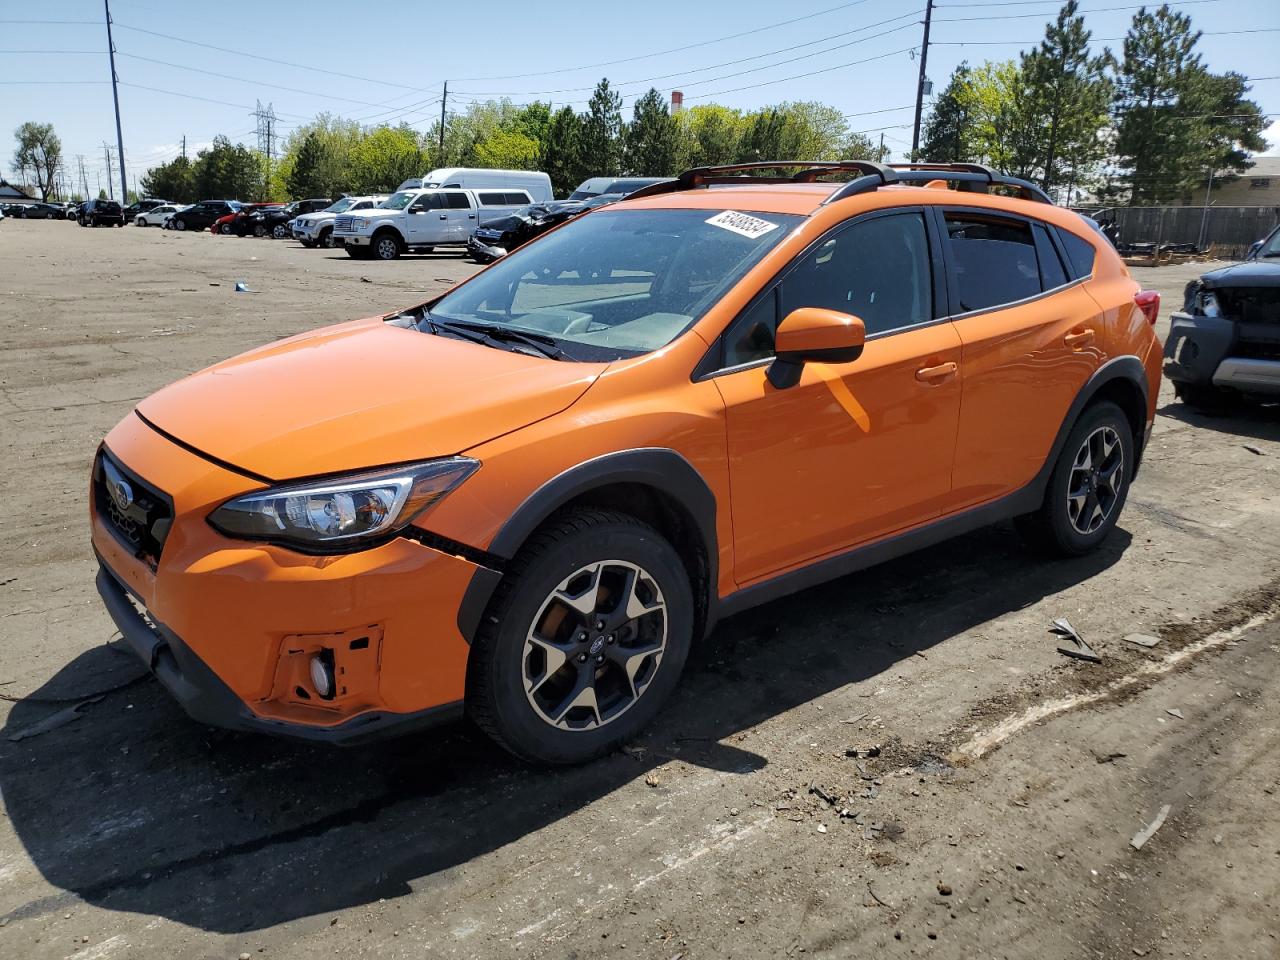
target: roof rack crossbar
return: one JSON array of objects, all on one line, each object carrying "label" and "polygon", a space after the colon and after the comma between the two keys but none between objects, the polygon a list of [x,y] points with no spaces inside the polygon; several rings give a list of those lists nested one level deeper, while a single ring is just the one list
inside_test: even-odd
[{"label": "roof rack crossbar", "polygon": [[[1025,180],[1001,174],[982,164],[923,162],[885,164],[862,160],[840,160],[836,161],[761,161],[691,168],[674,179],[650,185],[628,195],[628,200],[718,185],[809,183],[817,182],[819,177],[841,172],[861,174],[856,178],[839,186],[822,204],[827,205],[852,196],[874,191],[891,184],[924,183],[940,180],[955,184],[959,191],[987,193],[992,186],[1011,188],[1020,199],[1051,204],[1052,200],[1041,188]],[[746,176],[755,171],[778,171],[795,168],[796,172],[790,176]]]}]

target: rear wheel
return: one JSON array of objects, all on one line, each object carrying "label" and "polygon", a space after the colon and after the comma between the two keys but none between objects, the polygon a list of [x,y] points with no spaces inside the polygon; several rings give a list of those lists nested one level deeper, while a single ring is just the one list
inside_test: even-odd
[{"label": "rear wheel", "polygon": [[272,231],[273,238],[279,240],[287,239],[290,232],[285,224],[282,223],[275,226]]},{"label": "rear wheel", "polygon": [[687,573],[678,554],[655,530],[627,515],[592,509],[570,510],[538,531],[520,551],[495,595],[472,648],[468,666],[467,711],[480,727],[517,756],[535,763],[580,763],[608,752],[636,734],[654,718],[678,681],[693,635],[693,600]]},{"label": "rear wheel", "polygon": [[262,223],[254,226],[252,231],[254,236],[258,238],[264,238],[267,234],[267,228]]},{"label": "rear wheel", "polygon": [[399,239],[391,233],[384,233],[374,237],[370,246],[373,256],[381,260],[393,260],[401,256],[401,245]]},{"label": "rear wheel", "polygon": [[230,235],[233,233],[233,229],[230,223],[223,223],[219,228],[219,232],[225,235]]},{"label": "rear wheel", "polygon": [[1089,406],[1077,421],[1060,453],[1047,487],[1044,502],[1037,512],[1018,518],[1019,529],[1032,544],[1054,554],[1069,556],[1083,555],[1100,546],[1117,523],[1125,502],[1135,459],[1134,441],[1127,417],[1116,404],[1105,401]]},{"label": "rear wheel", "polygon": [[187,230],[187,224],[185,220],[181,219],[175,219],[172,223],[174,229],[181,232]]},{"label": "rear wheel", "polygon": [[1175,394],[1184,404],[1201,410],[1212,411],[1222,410],[1229,406],[1234,398],[1227,392],[1208,384],[1175,383]]}]

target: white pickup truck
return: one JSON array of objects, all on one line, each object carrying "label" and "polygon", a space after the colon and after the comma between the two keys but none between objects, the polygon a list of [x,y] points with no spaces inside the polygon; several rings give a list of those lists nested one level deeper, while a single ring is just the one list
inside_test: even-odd
[{"label": "white pickup truck", "polygon": [[507,189],[480,190],[431,188],[399,191],[377,208],[354,214],[340,214],[334,219],[333,239],[341,242],[352,258],[392,260],[409,251],[429,251],[438,246],[464,247],[472,232],[481,224],[508,215],[513,211],[532,202],[528,191]]}]

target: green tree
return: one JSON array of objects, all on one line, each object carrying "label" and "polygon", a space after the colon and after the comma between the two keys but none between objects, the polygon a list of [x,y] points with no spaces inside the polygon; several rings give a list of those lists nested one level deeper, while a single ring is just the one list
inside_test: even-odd
[{"label": "green tree", "polygon": [[[364,133],[359,123],[320,113],[313,122],[295,128],[286,144],[285,153],[275,172],[276,178],[285,185],[287,193],[296,198],[339,195],[352,189],[353,173],[352,153]],[[305,145],[308,156],[301,156]]]},{"label": "green tree", "polygon": [[624,134],[625,166],[628,173],[638,176],[667,176],[676,172],[680,129],[670,114],[666,102],[656,88],[652,88],[636,101],[633,108],[633,117]]},{"label": "green tree", "polygon": [[923,131],[922,159],[940,162],[975,162],[969,152],[970,128],[973,122],[970,100],[966,94],[971,78],[971,67],[963,61],[953,72],[946,87],[935,101]]},{"label": "green tree", "polygon": [[542,143],[540,162],[540,168],[550,176],[554,193],[563,196],[570,192],[590,174],[584,170],[584,162],[581,147],[582,120],[569,106],[565,106],[553,115],[548,125],[546,136]]},{"label": "green tree", "polygon": [[734,162],[738,155],[739,144],[745,124],[741,111],[716,104],[703,104],[684,109],[675,116],[678,131],[677,166],[681,169]]},{"label": "green tree", "polygon": [[1185,200],[1210,171],[1232,173],[1248,167],[1248,153],[1266,148],[1260,133],[1266,124],[1256,103],[1245,98],[1248,88],[1241,74],[1209,74],[1195,49],[1201,33],[1192,29],[1190,18],[1163,5],[1152,12],[1143,7],[1135,16],[1124,43],[1113,107],[1116,120],[1116,153],[1129,203],[1167,203]]},{"label": "green tree", "polygon": [[589,102],[588,109],[582,119],[579,156],[590,159],[594,174],[600,176],[618,176],[622,171],[622,137],[621,96],[612,90],[606,77],[598,83]]},{"label": "green tree", "polygon": [[305,135],[290,159],[285,181],[289,194],[296,198],[319,196],[327,185],[323,182],[324,148],[321,138],[314,130]]},{"label": "green tree", "polygon": [[535,169],[542,148],[538,141],[517,129],[499,128],[482,140],[476,143],[471,153],[475,166],[499,169]]},{"label": "green tree", "polygon": [[[422,176],[428,169],[427,157],[420,144],[416,131],[406,125],[394,128],[382,126],[365,131],[352,145],[349,153],[350,177],[345,189],[364,194],[391,192],[406,179]],[[343,191],[331,183],[327,189],[309,196],[336,196]],[[301,194],[293,193],[294,198],[302,198]]]},{"label": "green tree", "polygon": [[197,195],[192,161],[184,156],[179,156],[169,162],[150,168],[142,178],[140,185],[144,196],[168,199],[178,203],[192,203],[200,199]]},{"label": "green tree", "polygon": [[1045,38],[1036,50],[1023,55],[1020,70],[1023,83],[1022,95],[1016,100],[1017,129],[1025,132],[1030,145],[1029,156],[1023,165],[1038,177],[1047,192],[1067,178],[1075,180],[1087,175],[1105,153],[1106,145],[1102,132],[1108,125],[1112,87],[1106,73],[1111,58],[1108,51],[1091,57],[1089,47],[1091,32],[1084,28],[1084,18],[1078,14],[1078,0],[1067,0],[1054,23],[1047,25]]},{"label": "green tree", "polygon": [[61,141],[55,132],[52,124],[29,121],[16,128],[14,135],[17,142],[13,157],[13,165],[23,178],[29,170],[41,194],[41,200],[47,200],[54,187],[56,175],[61,163],[62,155]]},{"label": "green tree", "polygon": [[226,136],[218,135],[208,149],[199,152],[194,165],[194,176],[196,191],[201,198],[233,198],[247,201],[261,199],[266,181],[265,158],[241,144],[232,145]]}]

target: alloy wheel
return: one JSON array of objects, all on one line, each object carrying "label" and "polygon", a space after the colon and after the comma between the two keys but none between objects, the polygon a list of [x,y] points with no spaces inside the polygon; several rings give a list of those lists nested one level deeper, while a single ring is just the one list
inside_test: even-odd
[{"label": "alloy wheel", "polygon": [[288,231],[284,224],[277,224],[273,230],[273,237],[276,239],[286,239],[288,235]]},{"label": "alloy wheel", "polygon": [[1117,432],[1113,427],[1104,425],[1097,428],[1085,438],[1072,463],[1067,492],[1068,516],[1073,527],[1079,533],[1088,535],[1099,529],[1111,516],[1120,498],[1125,478],[1124,449]]},{"label": "alloy wheel", "polygon": [[375,248],[377,255],[380,259],[389,260],[394,259],[399,254],[399,246],[395,239],[389,236],[384,236],[378,240]]},{"label": "alloy wheel", "polygon": [[522,654],[521,673],[527,700],[544,722],[559,729],[575,731],[596,729],[612,722],[636,704],[657,675],[667,643],[668,621],[665,601],[656,580],[640,566],[624,560],[604,560],[584,566],[561,581],[542,602],[527,633]]}]

